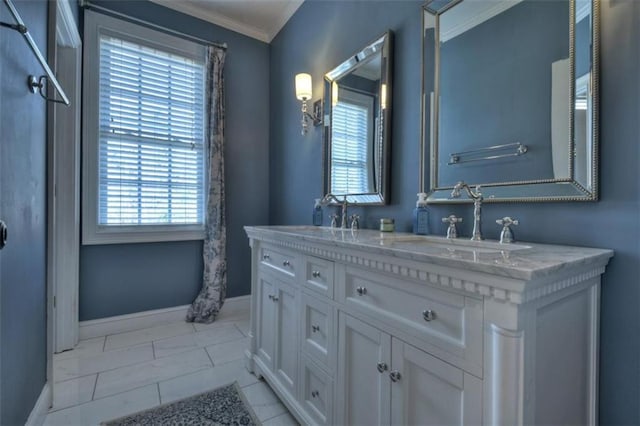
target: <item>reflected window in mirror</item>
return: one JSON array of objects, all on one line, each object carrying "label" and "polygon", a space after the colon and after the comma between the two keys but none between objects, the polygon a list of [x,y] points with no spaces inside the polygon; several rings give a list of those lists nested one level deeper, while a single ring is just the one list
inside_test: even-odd
[{"label": "reflected window in mirror", "polygon": [[377,102],[377,98],[369,93],[364,93],[345,87],[340,87],[338,91],[338,99],[334,106],[331,130],[332,134],[331,161],[331,188],[330,192],[336,195],[367,193],[374,192],[375,186],[375,180],[373,169],[367,165],[373,164],[373,153],[375,141],[373,135],[375,110],[374,106]]}]

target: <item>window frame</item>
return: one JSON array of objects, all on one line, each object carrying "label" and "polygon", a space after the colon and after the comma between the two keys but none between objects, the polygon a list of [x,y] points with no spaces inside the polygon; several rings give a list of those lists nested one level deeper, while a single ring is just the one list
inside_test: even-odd
[{"label": "window frame", "polygon": [[[185,57],[205,62],[206,56],[206,46],[126,21],[92,11],[86,10],[84,14],[83,102],[82,122],[83,126],[82,181],[82,245],[198,240],[204,239],[204,216],[202,224],[132,225],[100,225],[98,218],[99,181],[99,95],[99,86],[100,36],[104,34],[150,46]],[[207,172],[207,147],[203,139],[203,211],[206,216],[206,200],[208,191]],[[205,123],[206,130],[207,113],[203,110]]]}]

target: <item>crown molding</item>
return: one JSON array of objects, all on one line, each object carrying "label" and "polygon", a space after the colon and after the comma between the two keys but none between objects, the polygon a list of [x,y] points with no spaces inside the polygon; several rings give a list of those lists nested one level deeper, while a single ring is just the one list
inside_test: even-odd
[{"label": "crown molding", "polygon": [[268,42],[271,42],[280,31],[286,24],[289,20],[302,4],[305,0],[295,0],[288,3],[288,4],[281,15],[281,17],[268,34]]},{"label": "crown molding", "polygon": [[300,6],[304,0],[296,0],[289,3],[285,9],[280,19],[275,26],[268,30],[260,29],[224,15],[190,3],[167,0],[149,0],[154,3],[198,18],[235,32],[239,33],[266,43],[270,43],[271,41],[288,21]]}]

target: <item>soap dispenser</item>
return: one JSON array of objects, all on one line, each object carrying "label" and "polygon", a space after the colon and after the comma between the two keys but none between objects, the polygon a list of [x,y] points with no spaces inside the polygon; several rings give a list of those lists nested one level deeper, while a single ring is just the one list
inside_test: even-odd
[{"label": "soap dispenser", "polygon": [[315,198],[315,204],[313,214],[313,220],[312,222],[314,226],[321,226],[323,223],[323,213],[321,203],[321,199],[317,198],[316,200]]},{"label": "soap dispenser", "polygon": [[413,219],[413,233],[420,235],[427,235],[429,232],[428,214],[427,205],[427,194],[423,192],[417,194],[418,198],[414,212]]}]

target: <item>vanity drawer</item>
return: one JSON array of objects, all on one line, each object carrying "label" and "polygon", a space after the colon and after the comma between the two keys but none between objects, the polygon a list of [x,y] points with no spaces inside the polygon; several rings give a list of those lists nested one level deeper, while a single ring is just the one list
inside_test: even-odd
[{"label": "vanity drawer", "polygon": [[399,331],[415,338],[415,344],[427,351],[443,357],[452,354],[460,358],[466,366],[473,365],[474,371],[482,367],[483,331],[483,301],[458,294],[437,289],[423,284],[397,280],[391,277],[355,268],[345,267],[338,288],[338,300],[349,308],[365,314],[394,328]]},{"label": "vanity drawer", "polygon": [[270,270],[279,272],[291,278],[296,278],[296,271],[298,267],[298,257],[293,253],[281,248],[274,248],[273,246],[265,245],[260,248],[259,257],[260,265]]},{"label": "vanity drawer", "polygon": [[308,294],[302,293],[302,304],[301,308],[302,322],[302,339],[304,352],[317,361],[328,370],[330,370],[332,356],[335,350],[332,344],[336,339],[334,339],[334,320],[333,307],[328,303]]},{"label": "vanity drawer", "polygon": [[[300,402],[307,414],[314,420],[314,424],[323,425],[328,425],[332,424],[332,414],[333,384],[332,379],[308,357],[304,356],[301,359],[301,393],[299,397]],[[369,390],[363,389],[364,393]]]},{"label": "vanity drawer", "polygon": [[334,286],[334,263],[323,259],[310,256],[305,256],[304,261],[304,266],[305,280],[303,284],[305,287],[310,289],[331,299],[333,298]]}]

